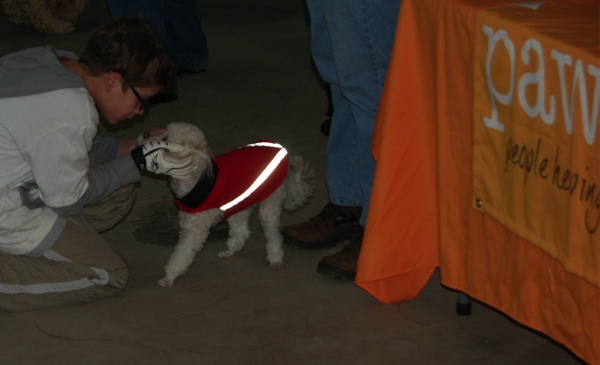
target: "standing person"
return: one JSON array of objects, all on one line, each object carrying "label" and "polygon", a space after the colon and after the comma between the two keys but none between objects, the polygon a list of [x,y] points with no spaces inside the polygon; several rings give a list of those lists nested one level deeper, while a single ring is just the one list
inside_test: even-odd
[{"label": "standing person", "polygon": [[177,71],[171,88],[162,92],[150,101],[154,103],[168,102],[178,98],[177,82],[177,74],[185,73],[190,74],[201,72],[206,69],[209,55],[206,38],[202,25],[198,17],[198,12],[196,0],[106,0],[106,5],[109,13],[112,17],[129,16],[141,16],[152,24],[158,31],[165,45],[175,62],[174,66]]},{"label": "standing person", "polygon": [[128,270],[123,258],[97,233],[115,226],[129,211],[136,197],[133,184],[140,180],[139,167],[156,173],[185,174],[188,164],[176,165],[168,163],[169,151],[182,146],[171,146],[164,142],[138,145],[136,138],[121,140],[98,137],[99,112],[110,125],[143,113],[147,99],[169,85],[173,71],[170,58],[153,26],[139,19],[120,19],[103,25],[92,34],[81,57],[49,46],[26,49],[0,58],[0,176],[0,309],[9,311],[96,300],[123,291],[128,280]]},{"label": "standing person", "polygon": [[320,213],[306,222],[286,227],[282,231],[287,242],[302,248],[319,248],[330,247],[345,239],[351,238],[350,242],[338,253],[321,259],[316,270],[323,275],[354,280],[363,233],[367,217],[375,167],[375,163],[370,148],[375,118],[392,49],[400,3],[398,0],[307,0],[311,27],[311,46],[312,58],[323,81],[329,84],[333,109],[326,155],[326,178],[329,201]]}]

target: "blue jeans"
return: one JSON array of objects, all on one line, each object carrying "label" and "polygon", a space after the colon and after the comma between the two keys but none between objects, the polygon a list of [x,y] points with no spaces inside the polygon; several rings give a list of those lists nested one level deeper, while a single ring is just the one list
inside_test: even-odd
[{"label": "blue jeans", "polygon": [[112,17],[136,15],[141,15],[157,29],[167,49],[178,65],[188,70],[197,71],[207,68],[208,52],[206,38],[201,23],[198,18],[198,12],[195,0],[105,0],[109,12]]},{"label": "blue jeans", "polygon": [[400,4],[400,0],[307,0],[311,26],[311,49],[313,61],[323,81],[330,85],[333,111],[326,156],[326,178],[330,201],[335,204],[345,206],[363,206],[363,211],[359,223],[364,226],[366,222],[376,163],[372,157],[371,144],[375,119],[392,48]]}]

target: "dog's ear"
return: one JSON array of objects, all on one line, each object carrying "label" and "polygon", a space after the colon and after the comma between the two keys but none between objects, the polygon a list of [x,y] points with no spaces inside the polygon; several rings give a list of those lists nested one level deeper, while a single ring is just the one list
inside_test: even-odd
[{"label": "dog's ear", "polygon": [[187,146],[183,145],[179,145],[171,143],[172,147],[181,147],[179,148],[172,148],[165,152],[165,157],[168,161],[176,163],[182,162],[188,160],[193,153]]},{"label": "dog's ear", "polygon": [[172,123],[167,127],[168,139],[169,142],[180,143],[190,150],[199,152],[205,154],[212,155],[208,143],[204,134],[198,127],[188,123]]},{"label": "dog's ear", "polygon": [[212,156],[212,154],[210,150],[210,148],[202,132],[201,132],[197,135],[193,137],[195,138],[190,138],[185,142],[187,142],[185,146],[194,151],[196,151],[207,155]]}]

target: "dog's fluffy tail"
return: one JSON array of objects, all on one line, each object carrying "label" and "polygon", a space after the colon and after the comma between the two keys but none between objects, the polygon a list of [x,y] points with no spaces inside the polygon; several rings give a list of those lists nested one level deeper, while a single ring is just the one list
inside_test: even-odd
[{"label": "dog's fluffy tail", "polygon": [[305,205],[312,196],[314,192],[314,183],[315,171],[309,165],[308,161],[304,160],[301,156],[295,155],[291,155],[288,160],[289,162],[289,167],[288,174],[285,181],[286,187],[286,194],[283,203],[284,209],[290,212],[294,211]]}]

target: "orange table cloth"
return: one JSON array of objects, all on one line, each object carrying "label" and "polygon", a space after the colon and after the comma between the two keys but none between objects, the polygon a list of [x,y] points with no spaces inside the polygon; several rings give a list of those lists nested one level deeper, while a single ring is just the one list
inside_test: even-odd
[{"label": "orange table cloth", "polygon": [[395,43],[373,136],[373,152],[377,165],[368,219],[355,283],[386,304],[415,298],[439,266],[442,284],[496,308],[526,326],[548,335],[588,363],[600,364],[600,217],[600,161],[598,113],[600,94],[600,9],[598,0],[515,2],[488,0],[402,0]]}]

